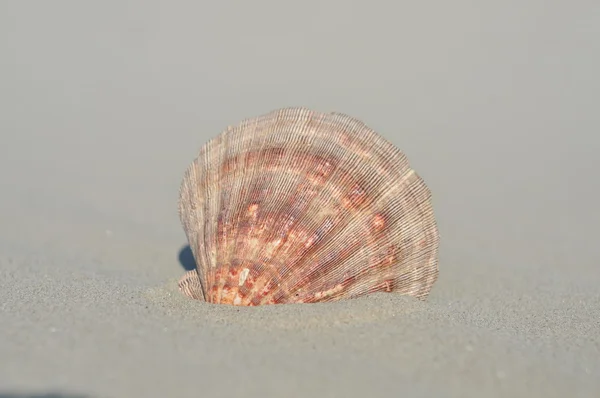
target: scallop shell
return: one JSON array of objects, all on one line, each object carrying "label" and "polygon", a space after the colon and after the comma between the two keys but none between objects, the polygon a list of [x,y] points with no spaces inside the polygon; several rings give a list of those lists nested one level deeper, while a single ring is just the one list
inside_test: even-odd
[{"label": "scallop shell", "polygon": [[424,299],[438,278],[438,253],[439,237],[430,197],[430,190],[410,166],[404,154],[363,123],[345,114],[316,112],[305,108],[284,108],[243,122],[227,129],[200,149],[199,154],[186,171],[180,188],[179,215],[197,265],[196,269],[186,273],[179,282],[179,288],[188,297],[214,303],[249,306],[283,303],[312,303],[354,298],[375,292],[395,292]]}]

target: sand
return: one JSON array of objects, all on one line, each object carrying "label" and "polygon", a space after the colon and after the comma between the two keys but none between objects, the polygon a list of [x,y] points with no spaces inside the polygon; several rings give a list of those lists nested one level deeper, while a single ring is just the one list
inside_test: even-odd
[{"label": "sand", "polygon": [[[599,118],[600,17],[593,2],[498,2],[494,5],[466,1],[425,3],[306,1],[300,2],[80,2],[1,2],[0,16],[0,397],[378,397],[600,397],[600,274],[598,244],[600,185],[598,181]],[[281,107],[301,105],[324,111],[340,111],[358,117],[400,147],[431,188],[441,236],[440,277],[426,302],[384,293],[340,303],[242,308],[214,306],[186,299],[177,290],[176,281],[192,261],[177,215],[178,191],[183,172],[201,145],[231,123]]]}]

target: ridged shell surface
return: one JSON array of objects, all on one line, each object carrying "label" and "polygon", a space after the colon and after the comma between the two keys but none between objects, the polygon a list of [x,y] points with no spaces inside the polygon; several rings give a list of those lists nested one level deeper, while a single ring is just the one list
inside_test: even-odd
[{"label": "ridged shell surface", "polygon": [[179,287],[187,296],[215,303],[251,306],[281,303],[310,303],[354,298],[378,291],[395,292],[421,298],[427,297],[438,275],[438,247],[439,239],[428,187],[411,167],[403,153],[360,121],[341,113],[320,113],[304,108],[284,108],[243,122],[226,130],[206,144],[186,171],[180,190],[179,215],[198,268],[189,272],[180,280]]}]

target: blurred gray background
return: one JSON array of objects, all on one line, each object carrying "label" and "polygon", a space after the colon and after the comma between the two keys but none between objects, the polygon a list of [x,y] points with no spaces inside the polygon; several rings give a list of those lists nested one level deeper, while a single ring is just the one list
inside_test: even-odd
[{"label": "blurred gray background", "polygon": [[[310,1],[292,2],[264,1],[247,2],[67,1],[3,1],[0,5],[1,92],[1,161],[4,203],[27,205],[27,215],[2,205],[1,215],[23,226],[23,216],[36,224],[40,221],[80,222],[102,216],[106,224],[123,223],[159,237],[179,233],[178,221],[173,216],[181,174],[201,145],[228,125],[278,107],[300,105],[325,111],[337,110],[360,118],[402,148],[433,190],[446,249],[485,249],[486,260],[505,266],[536,263],[543,267],[570,267],[584,272],[597,266],[595,226],[599,226],[597,165],[600,79],[600,4],[594,1],[477,2],[473,1],[373,2]],[[27,231],[11,231],[5,240]]]}]

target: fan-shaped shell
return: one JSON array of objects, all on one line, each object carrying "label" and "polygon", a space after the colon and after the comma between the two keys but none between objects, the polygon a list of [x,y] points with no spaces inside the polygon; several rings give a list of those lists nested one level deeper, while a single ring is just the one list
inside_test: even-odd
[{"label": "fan-shaped shell", "polygon": [[410,166],[404,154],[361,122],[349,116],[338,113],[320,113],[303,108],[285,108],[251,119],[229,128],[206,144],[186,171],[180,190],[179,211],[181,221],[197,264],[197,269],[186,273],[179,283],[181,291],[190,297],[216,303],[248,306],[281,303],[306,303],[354,298],[378,291],[396,292],[422,298],[427,296],[438,275],[438,233],[430,199],[430,190]]}]

